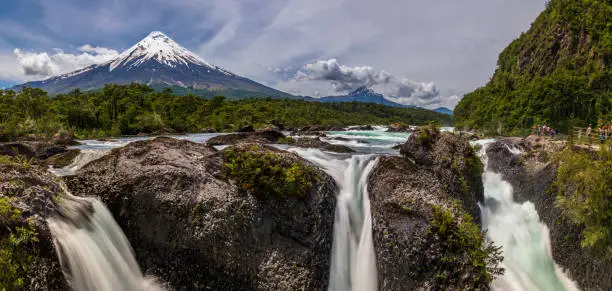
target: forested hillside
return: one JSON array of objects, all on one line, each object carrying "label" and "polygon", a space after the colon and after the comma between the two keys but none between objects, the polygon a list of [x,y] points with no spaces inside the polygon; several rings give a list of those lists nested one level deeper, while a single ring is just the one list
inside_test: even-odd
[{"label": "forested hillside", "polygon": [[487,85],[465,96],[454,111],[458,127],[496,132],[502,134],[510,134],[530,127],[535,124],[546,123],[565,132],[573,116],[582,126],[612,123],[612,72],[610,65],[612,58],[612,0],[550,0],[547,6],[528,31],[515,40],[500,54],[495,73]]},{"label": "forested hillside", "polygon": [[68,94],[50,97],[42,89],[26,88],[22,91],[0,90],[0,140],[11,140],[27,134],[38,134],[51,135],[60,130],[75,131],[80,138],[126,135],[134,135],[140,133],[153,133],[157,131],[173,132],[234,131],[244,126],[265,127],[274,124],[281,124],[287,127],[295,127],[311,125],[342,125],[387,124],[395,122],[420,125],[432,120],[447,125],[452,124],[452,117],[424,109],[398,108],[368,103],[323,103],[297,100],[262,98],[228,101],[223,96],[206,99],[193,95],[177,96],[170,90],[156,92],[145,85],[135,83],[130,85],[106,85],[103,90],[92,92],[83,92],[76,90]]}]

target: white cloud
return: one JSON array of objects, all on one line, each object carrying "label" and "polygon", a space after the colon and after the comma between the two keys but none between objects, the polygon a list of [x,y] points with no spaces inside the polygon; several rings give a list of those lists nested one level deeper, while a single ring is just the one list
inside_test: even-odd
[{"label": "white cloud", "polygon": [[73,54],[65,52],[59,49],[55,49],[53,53],[41,52],[25,52],[20,49],[14,49],[13,54],[16,61],[10,63],[17,66],[12,68],[22,73],[21,80],[19,80],[19,75],[12,78],[21,81],[29,80],[33,78],[37,78],[53,76],[73,71],[90,65],[103,63],[109,61],[118,55],[117,50],[101,47],[95,47],[87,44],[79,47],[80,53]]},{"label": "white cloud", "polygon": [[296,75],[296,80],[330,81],[335,91],[342,92],[353,90],[363,86],[369,87],[380,84],[386,84],[390,82],[392,78],[390,74],[384,71],[375,71],[371,66],[361,66],[351,67],[339,64],[335,58],[328,60],[320,60],[313,63],[306,64],[303,71],[299,71]]},{"label": "white cloud", "polygon": [[381,92],[389,99],[395,102],[409,105],[413,105],[430,108],[445,106],[453,108],[459,100],[457,96],[444,97],[436,85],[432,82],[419,82],[410,80],[404,77],[395,76],[383,70],[376,70],[370,66],[355,66],[353,67],[341,64],[335,59],[321,60],[306,64],[303,69],[298,71],[293,78],[283,85],[289,88],[293,87],[305,89],[311,92],[315,88],[322,85],[330,84],[334,92],[338,92],[345,93],[356,89],[360,87],[372,87],[377,91]]}]

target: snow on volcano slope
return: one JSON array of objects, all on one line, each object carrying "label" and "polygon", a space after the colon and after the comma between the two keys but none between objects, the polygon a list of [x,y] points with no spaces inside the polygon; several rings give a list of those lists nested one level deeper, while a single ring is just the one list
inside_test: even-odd
[{"label": "snow on volcano slope", "polygon": [[246,78],[239,76],[206,61],[177,43],[162,32],[154,31],[135,45],[108,62],[98,65],[94,65],[66,74],[40,81],[31,82],[13,87],[18,91],[25,86],[44,89],[52,95],[69,92],[77,88],[85,91],[100,88],[107,84],[128,84],[133,82],[153,85],[157,88],[165,86],[177,86],[223,93],[228,91],[233,92],[241,92],[243,96],[258,97],[293,97],[292,95],[273,89]]}]

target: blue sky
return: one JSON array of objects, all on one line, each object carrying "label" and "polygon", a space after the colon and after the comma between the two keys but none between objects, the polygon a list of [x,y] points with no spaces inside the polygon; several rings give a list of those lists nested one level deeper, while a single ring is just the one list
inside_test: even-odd
[{"label": "blue sky", "polygon": [[[546,0],[376,0],[151,0],[147,1],[109,0],[90,1],[72,0],[3,0],[0,6],[0,87],[71,71],[81,66],[105,61],[128,48],[154,30],[162,31],[179,43],[205,59],[241,75],[291,93],[317,96],[340,94],[363,82],[400,102],[430,107],[441,105],[453,107],[463,95],[484,84],[494,71],[498,54],[508,43],[526,29],[544,7]],[[24,69],[24,64],[43,66],[34,74]]]}]

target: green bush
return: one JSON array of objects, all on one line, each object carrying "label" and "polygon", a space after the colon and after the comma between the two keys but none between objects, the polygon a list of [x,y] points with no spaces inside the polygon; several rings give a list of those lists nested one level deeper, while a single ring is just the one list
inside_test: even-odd
[{"label": "green bush", "polygon": [[440,128],[437,124],[433,123],[430,123],[430,124],[423,126],[418,129],[413,133],[416,137],[420,144],[426,146],[427,148],[431,148],[434,144],[438,135],[440,134]]},{"label": "green bush", "polygon": [[443,253],[437,265],[442,266],[438,271],[436,278],[440,284],[447,286],[455,285],[456,283],[467,284],[463,279],[458,277],[462,274],[454,273],[458,270],[463,270],[468,269],[472,275],[468,284],[476,289],[483,288],[487,288],[496,276],[502,275],[504,271],[499,265],[503,259],[501,255],[501,248],[486,242],[484,233],[480,230],[479,226],[475,223],[470,215],[461,211],[462,215],[457,218],[451,210],[435,205],[432,208],[434,216],[430,228],[430,233],[435,234],[442,245],[441,250]]},{"label": "green bush", "polygon": [[554,185],[558,191],[556,204],[573,223],[584,226],[582,245],[609,259],[612,258],[612,153],[609,149],[610,145],[602,145],[601,150],[594,155],[569,148],[555,155],[553,159],[560,165]]},{"label": "green bush", "polygon": [[0,241],[0,287],[4,290],[17,290],[24,284],[25,274],[30,263],[36,254],[33,244],[39,240],[32,220],[22,221],[22,217],[21,212],[10,204],[11,198],[6,195],[8,193],[0,193],[0,209],[0,226],[2,227]]},{"label": "green bush", "polygon": [[272,198],[283,199],[290,197],[306,198],[312,187],[314,182],[317,178],[316,172],[313,168],[298,161],[292,161],[287,158],[273,153],[261,152],[259,146],[254,146],[247,150],[231,147],[226,149],[224,153],[224,160],[223,171],[226,177],[235,180],[240,188],[262,199]]}]

